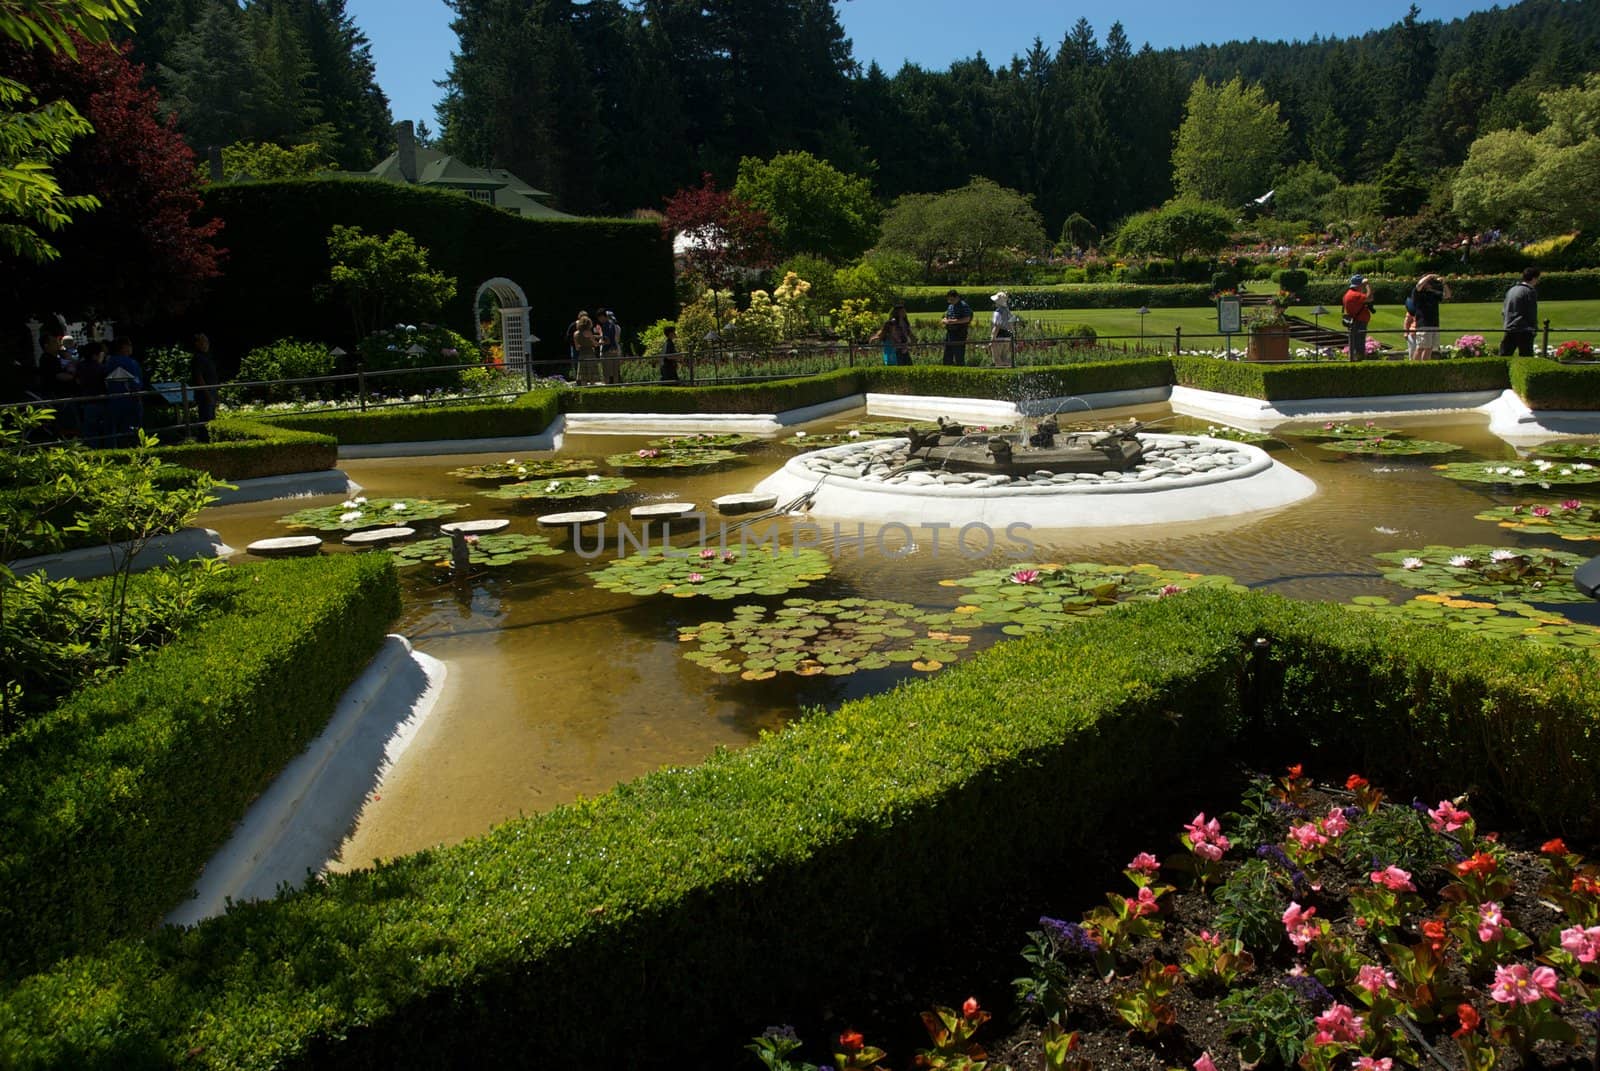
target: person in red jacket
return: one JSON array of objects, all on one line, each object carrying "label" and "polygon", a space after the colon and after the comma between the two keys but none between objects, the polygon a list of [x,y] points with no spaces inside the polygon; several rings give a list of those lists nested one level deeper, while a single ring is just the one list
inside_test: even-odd
[{"label": "person in red jacket", "polygon": [[1372,295],[1371,288],[1364,276],[1357,273],[1350,278],[1349,287],[1342,298],[1343,320],[1348,330],[1348,352],[1350,361],[1365,360],[1368,326],[1372,313]]}]

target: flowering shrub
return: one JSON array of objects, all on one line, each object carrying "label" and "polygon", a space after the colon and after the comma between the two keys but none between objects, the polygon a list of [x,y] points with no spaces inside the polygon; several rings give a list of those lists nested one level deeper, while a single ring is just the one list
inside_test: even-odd
[{"label": "flowering shrub", "polygon": [[1581,340],[1568,340],[1559,344],[1554,351],[1554,358],[1558,361],[1587,360],[1593,358],[1593,347],[1589,342]]},{"label": "flowering shrub", "polygon": [[1458,337],[1453,344],[1453,349],[1456,356],[1466,358],[1483,357],[1487,351],[1485,339],[1480,335],[1470,334]]}]

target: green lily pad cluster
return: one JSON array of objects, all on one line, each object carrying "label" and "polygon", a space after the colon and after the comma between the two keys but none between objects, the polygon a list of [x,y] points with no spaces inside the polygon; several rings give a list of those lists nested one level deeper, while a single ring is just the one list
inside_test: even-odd
[{"label": "green lily pad cluster", "polygon": [[1426,593],[1399,604],[1380,596],[1356,597],[1349,608],[1356,611],[1443,625],[1453,630],[1486,637],[1521,639],[1542,645],[1600,649],[1600,628],[1575,622],[1563,616],[1519,602],[1494,603]]},{"label": "green lily pad cluster", "polygon": [[1269,433],[1252,431],[1226,426],[1214,426],[1207,426],[1204,435],[1211,438],[1227,441],[1256,445],[1278,441]]},{"label": "green lily pad cluster", "polygon": [[1475,545],[1458,547],[1432,545],[1420,549],[1378,553],[1376,558],[1393,566],[1385,571],[1384,578],[1402,586],[1457,598],[1479,598],[1495,602],[1531,600],[1552,603],[1574,603],[1587,601],[1571,582],[1572,571],[1587,559],[1564,551]]},{"label": "green lily pad cluster", "polygon": [[468,480],[491,481],[502,483],[572,475],[582,475],[595,472],[601,465],[597,460],[585,458],[558,458],[523,460],[509,459],[504,462],[458,468],[449,471],[448,475]]},{"label": "green lily pad cluster", "polygon": [[[471,565],[482,567],[496,567],[511,564],[531,557],[560,555],[563,551],[551,545],[545,536],[508,533],[477,535],[475,543],[470,541],[475,537],[469,537]],[[399,566],[412,566],[432,563],[447,568],[452,563],[452,539],[447,536],[415,542],[389,551]]]},{"label": "green lily pad cluster", "polygon": [[625,491],[635,486],[633,481],[623,477],[602,477],[592,474],[587,476],[557,478],[510,484],[480,494],[490,498],[517,500],[562,500],[601,496]]},{"label": "green lily pad cluster", "polygon": [[1077,616],[1100,611],[1133,599],[1167,597],[1198,587],[1223,587],[1244,591],[1231,577],[1163,569],[1149,564],[1125,566],[1094,563],[1026,564],[988,569],[960,579],[940,581],[942,586],[971,589],[954,613],[977,623],[999,625],[1005,634],[1017,636],[1063,627]]},{"label": "green lily pad cluster", "polygon": [[326,531],[352,532],[368,528],[408,525],[413,522],[447,517],[464,508],[463,504],[415,498],[373,498],[359,497],[334,506],[302,509],[279,519],[277,523]]},{"label": "green lily pad cluster", "polygon": [[968,646],[972,637],[955,631],[954,615],[923,611],[906,603],[867,599],[817,600],[790,598],[776,611],[757,605],[736,606],[733,619],[679,627],[679,641],[699,644],[698,649],[685,652],[685,658],[717,673],[738,674],[745,680],[765,680],[782,671],[802,676],[840,676],[907,663],[917,671],[933,672],[954,659]]},{"label": "green lily pad cluster", "polygon": [[827,556],[815,548],[779,548],[776,552],[769,546],[725,550],[711,547],[680,552],[666,558],[660,550],[619,558],[589,575],[600,589],[641,596],[669,594],[677,598],[703,597],[719,600],[748,596],[781,595],[826,577],[831,569]]},{"label": "green lily pad cluster", "polygon": [[605,462],[610,466],[622,471],[641,470],[682,470],[720,465],[739,459],[741,455],[733,450],[703,448],[699,447],[684,447],[680,448],[647,448],[631,453],[621,453],[608,456]]},{"label": "green lily pad cluster", "polygon": [[1535,459],[1528,461],[1459,462],[1433,466],[1442,476],[1457,481],[1514,486],[1534,486],[1573,485],[1600,482],[1600,464],[1576,461],[1563,463]]},{"label": "green lily pad cluster", "polygon": [[1357,440],[1400,437],[1402,433],[1395,429],[1380,427],[1374,422],[1328,422],[1317,428],[1299,432],[1305,438],[1319,440],[1353,439]]},{"label": "green lily pad cluster", "polygon": [[845,431],[829,433],[809,433],[802,431],[782,440],[783,445],[799,452],[808,452],[846,444],[876,437],[864,434],[854,434]]},{"label": "green lily pad cluster", "polygon": [[1571,460],[1600,461],[1600,442],[1591,441],[1572,441],[1542,444],[1534,449],[1533,453],[1538,457],[1557,460]]},{"label": "green lily pad cluster", "polygon": [[1476,515],[1476,519],[1494,522],[1503,528],[1538,534],[1551,534],[1570,541],[1600,540],[1600,509],[1579,500],[1571,499],[1549,505],[1525,504],[1492,508]]},{"label": "green lily pad cluster", "polygon": [[736,433],[690,433],[669,436],[648,441],[647,446],[651,448],[676,450],[683,449],[699,449],[736,450],[749,448],[764,441],[760,436]]},{"label": "green lily pad cluster", "polygon": [[1456,444],[1440,441],[1400,438],[1377,437],[1362,439],[1352,439],[1342,438],[1316,444],[1320,449],[1345,454],[1400,456],[1438,455],[1461,452],[1464,448]]}]

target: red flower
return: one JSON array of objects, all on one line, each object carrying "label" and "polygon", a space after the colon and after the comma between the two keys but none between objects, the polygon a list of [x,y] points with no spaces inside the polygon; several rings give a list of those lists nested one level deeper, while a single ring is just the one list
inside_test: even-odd
[{"label": "red flower", "polygon": [[1301,778],[1303,771],[1303,765],[1298,763],[1288,767],[1287,773],[1290,780],[1297,780]]},{"label": "red flower", "polygon": [[1479,1014],[1471,1004],[1463,1003],[1457,1007],[1457,1013],[1460,1023],[1459,1028],[1453,1032],[1453,1037],[1462,1037],[1474,1031],[1479,1026],[1481,1019]]},{"label": "red flower", "polygon": [[839,1044],[846,1053],[857,1053],[864,1047],[864,1037],[859,1031],[844,1031],[839,1037]]},{"label": "red flower", "polygon": [[1459,875],[1464,876],[1475,874],[1489,875],[1497,872],[1498,864],[1494,857],[1481,851],[1475,853],[1472,857],[1458,864],[1455,869]]},{"label": "red flower", "polygon": [[975,996],[967,999],[962,1006],[962,1011],[965,1018],[970,1019],[977,1016],[981,1007]]},{"label": "red flower", "polygon": [[1542,854],[1553,856],[1564,856],[1569,853],[1563,839],[1558,837],[1548,841],[1543,844],[1540,849]]},{"label": "red flower", "polygon": [[1368,787],[1369,783],[1365,778],[1358,774],[1352,774],[1347,779],[1345,783],[1346,790],[1356,792]]},{"label": "red flower", "polygon": [[1423,922],[1420,928],[1423,936],[1435,952],[1441,949],[1445,943],[1447,938],[1446,930],[1443,922],[1436,919],[1430,919]]},{"label": "red flower", "polygon": [[1572,879],[1571,890],[1575,893],[1582,895],[1600,895],[1600,883],[1594,876],[1587,874],[1578,874]]}]

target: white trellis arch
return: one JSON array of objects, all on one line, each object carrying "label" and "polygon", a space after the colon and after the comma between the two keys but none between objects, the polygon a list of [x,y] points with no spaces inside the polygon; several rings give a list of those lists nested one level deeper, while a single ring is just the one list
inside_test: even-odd
[{"label": "white trellis arch", "polygon": [[485,293],[492,293],[498,302],[499,308],[503,360],[507,368],[521,368],[530,359],[529,304],[524,291],[515,282],[503,277],[495,277],[481,284],[474,298],[473,306],[475,319]]}]

